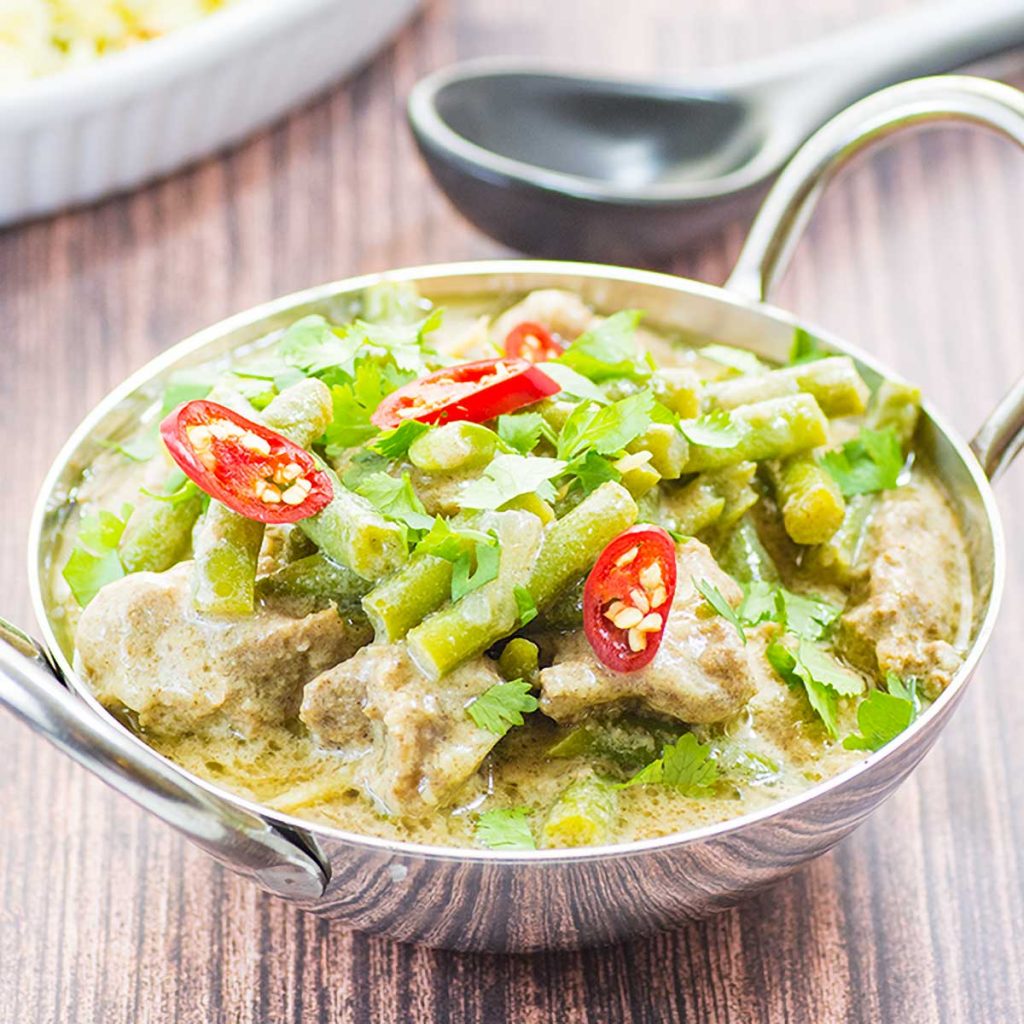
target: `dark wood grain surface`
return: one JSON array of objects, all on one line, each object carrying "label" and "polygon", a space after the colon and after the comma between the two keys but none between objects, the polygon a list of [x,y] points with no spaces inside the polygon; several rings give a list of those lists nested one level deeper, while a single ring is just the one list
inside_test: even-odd
[{"label": "dark wood grain surface", "polygon": [[[3,715],[0,727],[0,1023],[192,1024],[268,1022],[577,1021],[1014,1022],[1024,1020],[1024,630],[1024,544],[1014,526],[1024,504],[1024,474],[1017,468],[999,486],[1009,537],[1009,581],[1000,628],[960,713],[921,768],[889,803],[840,848],[740,910],[672,934],[613,949],[518,958],[457,956],[370,939],[307,918],[233,878]],[[578,0],[437,0],[356,79],[232,154],[118,201],[0,233],[0,511],[0,612],[20,622],[30,620],[24,553],[31,499],[66,433],[113,384],[167,345],[230,312],[307,284],[397,265],[502,254],[502,250],[462,222],[433,188],[414,152],[403,121],[403,100],[419,75],[455,59],[484,54],[545,55],[574,66],[623,72],[678,71],[774,51],[901,5],[897,0],[723,0],[717,3]],[[1024,363],[1024,159],[1008,145],[961,129],[904,137],[847,175],[823,203],[779,300],[881,355],[911,376],[968,436]],[[677,259],[672,270],[717,283],[723,280],[740,246],[743,225],[735,224]]]}]

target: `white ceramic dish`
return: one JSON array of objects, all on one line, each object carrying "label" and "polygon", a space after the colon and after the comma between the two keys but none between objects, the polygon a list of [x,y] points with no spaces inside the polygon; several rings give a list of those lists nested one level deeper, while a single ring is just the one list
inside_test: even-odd
[{"label": "white ceramic dish", "polygon": [[417,0],[240,0],[237,4],[166,36],[68,71],[29,82],[22,90],[0,95],[0,227],[134,187],[237,141],[313,95],[364,61],[397,29],[416,5]]}]

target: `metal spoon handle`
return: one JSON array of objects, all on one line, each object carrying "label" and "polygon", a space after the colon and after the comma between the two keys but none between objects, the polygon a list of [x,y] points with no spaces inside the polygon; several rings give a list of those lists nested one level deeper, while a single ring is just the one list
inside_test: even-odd
[{"label": "metal spoon handle", "polygon": [[838,34],[738,68],[727,69],[729,83],[752,92],[764,91],[769,101],[773,95],[797,118],[809,118],[808,129],[862,97],[906,79],[948,72],[1024,44],[1024,5],[1017,0],[981,0],[972,4],[961,1],[920,7],[874,20]]},{"label": "metal spoon handle", "polygon": [[[847,163],[871,145],[904,128],[942,121],[968,122],[988,128],[1024,147],[1024,93],[1001,83],[963,76],[942,76],[902,83],[870,96],[829,121],[804,144],[783,171],[762,205],[725,287],[758,302],[765,301],[786,268],[804,228],[826,186]],[[984,423],[970,444],[985,471],[994,480],[1024,446],[1024,379],[1022,375]]]},{"label": "metal spoon handle", "polygon": [[276,894],[296,899],[315,900],[321,896],[328,880],[323,867],[299,839],[273,827],[257,815],[238,809],[195,783],[146,746],[93,711],[63,686],[40,645],[19,629],[0,618],[0,703],[66,754],[118,791],[180,832],[218,860]]}]

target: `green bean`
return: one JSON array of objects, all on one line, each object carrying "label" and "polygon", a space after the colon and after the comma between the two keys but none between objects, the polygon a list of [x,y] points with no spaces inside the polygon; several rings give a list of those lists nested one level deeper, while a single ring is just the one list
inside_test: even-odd
[{"label": "green bean", "polygon": [[785,530],[794,542],[804,545],[820,544],[832,537],[843,523],[846,507],[841,491],[835,480],[819,463],[812,452],[803,452],[784,459],[772,475],[775,483],[777,503],[781,511]]},{"label": "green bean", "polygon": [[814,397],[823,412],[830,417],[864,413],[869,390],[849,356],[835,356],[772,371],[760,375],[742,377],[708,384],[704,392],[715,406],[725,409],[732,409],[748,404],[785,397],[797,391],[804,392]]},{"label": "green bean", "polygon": [[773,560],[762,544],[755,525],[749,516],[745,516],[726,533],[715,547],[715,557],[722,569],[742,583],[761,582],[778,583],[781,577]]},{"label": "green bean", "polygon": [[758,502],[758,494],[751,485],[757,468],[754,462],[741,462],[734,465],[707,472],[705,477],[718,494],[722,497],[724,504],[716,525],[719,530],[727,530]]},{"label": "green bean", "polygon": [[315,378],[308,378],[287,388],[272,400],[262,412],[261,419],[270,428],[280,433],[301,447],[308,448],[323,434],[333,415],[333,406],[331,392],[323,382]]},{"label": "green bean", "polygon": [[361,615],[360,599],[369,588],[369,584],[348,569],[333,562],[321,553],[316,553],[290,563],[277,571],[257,580],[255,594],[260,600],[299,618],[334,604],[341,615],[349,616],[356,612]]},{"label": "green bean", "polygon": [[545,525],[555,520],[555,514],[550,504],[542,499],[535,493],[528,493],[516,497],[507,502],[502,506],[502,510],[520,510],[529,512],[539,518]]},{"label": "green bean", "polygon": [[681,534],[694,536],[714,525],[724,530],[742,517],[757,501],[757,494],[750,485],[757,467],[753,462],[740,462],[735,465],[699,474],[685,485],[665,492],[662,501],[662,513],[667,526]]},{"label": "green bean", "polygon": [[429,616],[406,635],[407,648],[416,665],[430,678],[436,680],[467,660],[484,651],[499,639],[513,632],[519,624],[519,610],[515,595],[516,587],[527,585],[527,578],[540,546],[543,529],[538,518],[524,511],[483,513],[477,522],[480,530],[497,532],[500,545],[500,567],[496,578]]},{"label": "green bean", "polygon": [[639,499],[653,490],[662,479],[661,475],[651,464],[651,459],[646,457],[648,453],[640,452],[627,454],[612,464],[621,473],[621,482],[635,499]]},{"label": "green bean", "polygon": [[560,431],[575,408],[577,403],[555,398],[548,398],[531,407],[531,411],[539,412],[547,424],[556,433]]},{"label": "green bean", "polygon": [[666,480],[678,479],[683,472],[689,455],[689,446],[684,436],[674,424],[660,423],[652,423],[643,434],[627,445],[627,453],[650,452],[650,465]]},{"label": "green bean", "polygon": [[264,524],[239,515],[218,502],[213,501],[197,525],[194,536],[194,568],[192,582],[192,595],[195,608],[202,613],[217,615],[243,615],[253,612],[256,568],[264,532]]},{"label": "green bean", "polygon": [[618,811],[618,792],[614,786],[591,774],[571,783],[560,795],[550,810],[541,830],[542,839],[541,845],[547,847],[570,847],[599,845],[611,840]]},{"label": "green bean", "polygon": [[328,556],[368,580],[379,580],[394,571],[407,560],[407,546],[403,527],[398,523],[385,519],[367,499],[347,489],[331,469],[321,466],[333,486],[332,501],[316,515],[299,521],[299,528]]},{"label": "green bean", "polygon": [[583,757],[600,760],[615,768],[631,774],[660,756],[664,747],[675,742],[681,734],[683,727],[678,724],[673,725],[662,720],[627,713],[608,719],[591,720],[573,728],[545,752],[548,757],[560,758]]},{"label": "green bean", "polygon": [[845,517],[840,527],[827,542],[811,548],[805,559],[805,565],[814,572],[827,576],[839,584],[847,584],[852,581],[861,546],[866,535],[871,514],[875,506],[877,494],[852,496],[847,503]]},{"label": "green bean", "polygon": [[476,423],[465,420],[446,424],[431,430],[417,438],[409,447],[408,458],[412,464],[423,471],[432,473],[456,471],[483,467],[491,461],[497,449],[499,438],[493,431]]},{"label": "green bean", "polygon": [[686,466],[687,472],[715,469],[741,462],[784,457],[804,450],[821,446],[827,442],[827,420],[814,398],[806,393],[739,407],[732,412],[732,419],[746,430],[734,447],[717,448],[692,443]]},{"label": "green bean", "polygon": [[202,509],[202,493],[195,488],[186,496],[174,501],[163,501],[151,498],[139,505],[130,516],[119,545],[119,557],[126,572],[152,571],[159,572],[168,569],[188,556],[191,546],[193,529]]},{"label": "green bean", "polygon": [[608,482],[601,485],[562,518],[549,525],[544,532],[543,543],[526,585],[540,611],[545,611],[552,602],[577,579],[589,570],[605,546],[619,534],[634,524],[637,516],[637,505],[627,489],[615,482]]},{"label": "green bean", "polygon": [[443,605],[450,595],[453,566],[450,561],[432,555],[417,553],[399,570],[379,583],[361,602],[374,628],[376,642],[394,642],[404,637],[407,632]]},{"label": "green bean", "polygon": [[885,380],[880,385],[872,399],[864,425],[870,429],[880,430],[892,427],[895,430],[905,452],[910,448],[919,418],[921,396],[918,388],[899,382]]},{"label": "green bean", "polygon": [[692,418],[698,416],[700,409],[700,380],[696,373],[687,368],[671,367],[656,370],[650,380],[650,385],[655,397],[681,418]]},{"label": "green bean", "polygon": [[514,637],[506,645],[499,657],[498,663],[500,672],[506,680],[524,679],[532,683],[537,679],[539,663],[539,650],[536,644],[529,640],[521,637]]}]

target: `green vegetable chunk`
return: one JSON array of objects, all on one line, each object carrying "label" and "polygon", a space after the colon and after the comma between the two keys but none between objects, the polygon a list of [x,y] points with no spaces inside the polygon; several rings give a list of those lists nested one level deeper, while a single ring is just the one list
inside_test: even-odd
[{"label": "green vegetable chunk", "polygon": [[180,500],[166,501],[152,498],[136,508],[129,519],[121,539],[120,558],[126,572],[152,571],[157,572],[164,571],[188,556],[191,546],[193,528],[201,513],[203,501],[202,494],[197,488],[192,485]]},{"label": "green vegetable chunk", "polygon": [[846,506],[839,486],[833,477],[808,451],[784,459],[775,475],[777,501],[781,511],[786,532],[795,543],[806,545],[820,544],[829,540],[841,528],[846,512]]},{"label": "green vegetable chunk", "polygon": [[499,669],[503,677],[509,680],[523,679],[531,682],[535,680],[538,672],[539,660],[539,650],[536,644],[522,637],[515,637],[507,643],[498,660]]},{"label": "green vegetable chunk", "polygon": [[561,793],[549,812],[542,826],[542,847],[560,848],[599,845],[612,840],[618,812],[617,788],[592,774],[573,782]]},{"label": "green vegetable chunk", "polygon": [[453,569],[453,561],[429,554],[417,553],[395,573],[381,581],[372,591],[363,598],[362,604],[374,628],[377,642],[394,642],[404,637],[407,632],[443,605],[450,595]]},{"label": "green vegetable chunk", "polygon": [[494,432],[478,424],[466,421],[460,421],[446,424],[423,434],[412,443],[408,450],[409,461],[424,472],[437,473],[479,468],[488,464],[495,454],[500,439]]},{"label": "green vegetable chunk", "polygon": [[526,585],[541,613],[573,583],[590,569],[605,545],[636,522],[638,507],[629,492],[618,483],[610,482],[602,485],[562,518],[546,527],[542,546]]},{"label": "green vegetable chunk", "polygon": [[319,552],[292,562],[273,573],[258,580],[256,586],[256,595],[260,600],[296,617],[307,615],[333,604],[342,615],[348,616],[361,611],[360,599],[371,586],[349,569],[334,562]]},{"label": "green vegetable chunk", "polygon": [[827,420],[814,398],[806,393],[739,407],[732,412],[732,419],[740,428],[742,436],[730,447],[717,447],[694,443],[692,435],[686,471],[691,472],[720,468],[743,461],[758,461],[771,458],[782,458],[800,451],[819,447],[827,442]]}]

